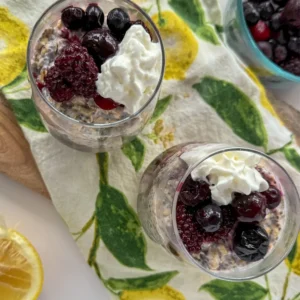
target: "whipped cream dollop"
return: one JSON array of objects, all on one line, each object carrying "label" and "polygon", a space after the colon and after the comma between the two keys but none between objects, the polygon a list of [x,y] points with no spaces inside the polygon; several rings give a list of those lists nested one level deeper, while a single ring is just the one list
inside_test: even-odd
[{"label": "whipped cream dollop", "polygon": [[153,43],[150,36],[141,25],[133,25],[126,33],[122,41],[119,45],[119,49],[115,56],[108,59],[101,67],[101,73],[98,74],[98,79],[96,83],[97,87],[97,92],[103,97],[110,98],[119,103],[124,105],[127,112],[131,114],[135,112],[144,105],[151,96],[159,80],[161,69],[161,51],[159,43]]},{"label": "whipped cream dollop", "polygon": [[[233,193],[235,192],[247,195],[253,192],[261,192],[265,191],[269,188],[269,184],[255,168],[260,163],[260,156],[256,154],[243,151],[232,151],[215,155],[207,159],[194,169],[191,174],[192,179],[196,181],[202,180],[209,183],[212,195],[212,198],[217,205],[227,205],[231,203],[233,199]],[[203,150],[197,149],[198,147],[181,155],[181,157],[190,167],[204,159]]]}]

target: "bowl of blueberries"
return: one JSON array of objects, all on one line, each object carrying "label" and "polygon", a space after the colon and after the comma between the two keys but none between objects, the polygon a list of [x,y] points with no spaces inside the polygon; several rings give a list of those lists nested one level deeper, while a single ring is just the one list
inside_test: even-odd
[{"label": "bowl of blueberries", "polygon": [[300,82],[300,0],[229,0],[226,11],[225,16],[224,26],[227,43],[263,82],[272,88],[289,88]]}]

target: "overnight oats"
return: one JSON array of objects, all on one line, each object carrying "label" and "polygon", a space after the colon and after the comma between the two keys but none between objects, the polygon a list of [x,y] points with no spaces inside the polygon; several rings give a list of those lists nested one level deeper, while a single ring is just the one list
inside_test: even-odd
[{"label": "overnight oats", "polygon": [[231,148],[226,145],[191,143],[176,146],[168,150],[154,160],[143,175],[140,186],[138,202],[138,212],[145,230],[151,239],[160,244],[179,259],[191,263],[220,278],[231,280],[243,280],[259,276],[269,271],[277,265],[286,257],[296,238],[300,222],[297,216],[300,210],[300,203],[298,194],[294,184],[284,169],[269,157],[255,150],[239,148]]},{"label": "overnight oats", "polygon": [[142,129],[151,117],[157,101],[164,71],[164,52],[162,42],[156,27],[148,16],[137,6],[130,1],[122,0],[105,0],[89,2],[64,0],[56,3],[48,9],[37,23],[31,36],[28,48],[28,63],[34,101],[49,132],[55,137],[64,143],[79,150],[96,152],[109,150],[120,147],[126,142],[134,138]]}]

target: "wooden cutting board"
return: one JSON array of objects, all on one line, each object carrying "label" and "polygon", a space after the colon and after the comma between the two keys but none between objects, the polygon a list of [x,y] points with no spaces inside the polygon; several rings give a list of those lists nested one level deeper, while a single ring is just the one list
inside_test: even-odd
[{"label": "wooden cutting board", "polygon": [[50,198],[49,194],[40,174],[31,153],[29,145],[24,136],[23,133],[3,96],[0,93],[0,172],[5,174],[16,181],[45,196]]},{"label": "wooden cutting board", "polygon": [[[49,194],[41,176],[31,153],[29,145],[24,136],[15,118],[3,96],[0,93],[0,171],[16,181],[45,196],[50,198]],[[280,101],[269,95],[269,97],[276,111],[285,124],[294,134],[299,145],[300,145],[300,113],[285,103]]]}]

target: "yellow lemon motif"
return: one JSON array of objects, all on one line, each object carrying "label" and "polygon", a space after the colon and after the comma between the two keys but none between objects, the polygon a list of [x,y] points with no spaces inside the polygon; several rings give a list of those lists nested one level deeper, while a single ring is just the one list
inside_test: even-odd
[{"label": "yellow lemon motif", "polygon": [[174,141],[174,134],[175,130],[171,128],[167,129],[164,125],[164,121],[161,119],[160,119],[156,121],[152,131],[151,133],[146,135],[149,139],[154,140],[152,141],[156,144],[162,143],[163,144],[164,148],[168,148],[170,143]]},{"label": "yellow lemon motif", "polygon": [[251,78],[258,88],[260,92],[260,101],[263,107],[266,109],[276,118],[282,123],[282,122],[274,109],[267,96],[266,91],[264,87],[261,83],[257,77],[250,68],[247,68],[245,69],[250,78]]},{"label": "yellow lemon motif", "polygon": [[26,51],[27,43],[29,36],[29,30],[25,24],[10,13],[7,8],[0,7],[0,59],[1,63],[0,82],[0,86],[7,85],[21,73],[25,65],[26,61]]},{"label": "yellow lemon motif", "polygon": [[120,299],[121,300],[186,300],[182,293],[168,286],[164,286],[164,287],[154,290],[136,291],[125,291],[121,294]]},{"label": "yellow lemon motif", "polygon": [[292,266],[287,258],[285,261],[288,267],[291,267],[292,271],[296,274],[300,276],[300,234],[298,235],[297,244],[296,255],[293,261]]},{"label": "yellow lemon motif", "polygon": [[[185,74],[194,61],[197,55],[198,51],[198,43],[192,32],[182,19],[181,19],[173,12],[169,11],[165,11],[160,14],[155,14],[152,18],[156,25],[157,25],[164,43],[166,55],[166,68],[164,77],[166,80],[173,79],[181,80],[185,79]],[[160,22],[163,18],[164,22]]]}]

